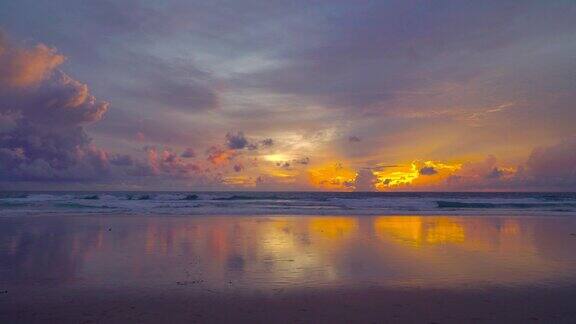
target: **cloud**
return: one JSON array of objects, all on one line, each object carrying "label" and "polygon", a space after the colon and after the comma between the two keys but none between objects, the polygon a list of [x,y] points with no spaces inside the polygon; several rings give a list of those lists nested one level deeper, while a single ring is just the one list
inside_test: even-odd
[{"label": "cloud", "polygon": [[176,152],[168,148],[160,149],[156,147],[145,147],[144,149],[147,154],[149,165],[153,175],[160,176],[188,176],[201,170],[200,167],[194,163],[184,161]]},{"label": "cloud", "polygon": [[244,167],[241,163],[237,163],[233,166],[233,170],[236,172],[239,172],[243,170],[244,168]]},{"label": "cloud", "polygon": [[[567,3],[557,6],[550,6],[540,2],[527,1],[520,4],[507,1],[490,1],[484,3],[443,0],[432,3],[424,1],[388,1],[354,6],[323,21],[323,33],[318,34],[313,43],[301,44],[299,48],[282,57],[284,64],[274,67],[269,71],[263,71],[254,76],[254,84],[279,92],[307,96],[332,108],[341,108],[362,112],[379,108],[388,109],[390,105],[382,106],[383,102],[420,93],[433,83],[466,82],[488,68],[485,60],[495,55],[491,66],[503,63],[509,64],[509,51],[515,52],[525,42],[535,41],[548,47],[547,36],[569,33],[576,25],[571,17],[574,7]],[[430,93],[426,98],[432,100]],[[455,57],[462,61],[455,62]]]},{"label": "cloud", "polygon": [[308,157],[303,157],[301,158],[296,158],[289,161],[278,161],[276,162],[276,166],[287,170],[291,170],[296,168],[298,166],[305,166],[309,164],[310,162],[310,158]]},{"label": "cloud", "polygon": [[262,140],[258,141],[249,141],[246,137],[243,132],[237,132],[236,134],[228,132],[225,137],[226,141],[226,145],[229,149],[236,150],[241,150],[245,149],[252,150],[256,150],[262,147],[270,147],[274,145],[274,141],[270,138],[266,138]]},{"label": "cloud", "polygon": [[438,173],[438,172],[434,167],[430,166],[424,166],[426,167],[422,167],[419,171],[419,174],[422,175],[434,175]]},{"label": "cloud", "polygon": [[[493,155],[489,155],[485,159],[477,161],[470,161],[463,164],[437,161],[413,162],[412,169],[394,170],[387,173],[381,169],[371,168],[378,174],[380,181],[385,187],[381,189],[418,190],[439,190],[488,191],[493,190],[516,191],[576,191],[576,137],[571,137],[554,144],[534,148],[524,163],[515,166],[503,164]],[[401,185],[394,188],[386,186],[393,184],[397,177],[405,180]],[[357,179],[371,179],[365,171],[362,175],[359,170]]]},{"label": "cloud", "polygon": [[56,68],[64,61],[63,56],[57,53],[55,49],[51,49],[41,44],[32,49],[21,48],[8,42],[6,38],[0,37],[0,71],[3,72],[0,81],[0,112],[12,112],[17,111],[23,121],[36,124],[48,124],[52,127],[63,126],[74,126],[99,121],[108,109],[108,103],[96,100],[89,92],[87,85],[75,80]]},{"label": "cloud", "polygon": [[494,167],[485,177],[488,179],[497,179],[503,176],[504,175],[504,171],[498,168],[499,167]]},{"label": "cloud", "polygon": [[213,147],[208,148],[205,153],[207,161],[208,161],[214,165],[221,165],[225,164],[234,159],[235,155],[234,151],[233,150],[225,149],[215,146],[211,146]]},{"label": "cloud", "polygon": [[307,169],[310,183],[314,186],[327,190],[352,190],[355,186],[355,180],[357,175],[354,170],[344,166],[342,163],[339,162],[313,168]]},{"label": "cloud", "polygon": [[118,141],[134,141],[134,145],[141,146],[143,142],[150,144],[162,145],[197,146],[198,144],[195,140],[201,138],[197,130],[184,127],[184,126],[166,118],[161,118],[162,115],[156,118],[142,118],[136,113],[128,111],[124,109],[119,109],[114,105],[115,109],[107,111],[105,119],[101,122],[91,125],[91,132],[97,136]]},{"label": "cloud", "polygon": [[371,169],[360,169],[357,174],[354,185],[356,191],[376,191],[375,185],[378,181],[376,176]]},{"label": "cloud", "polygon": [[183,158],[192,158],[196,156],[195,152],[191,147],[187,148],[182,152],[180,156]]},{"label": "cloud", "polygon": [[109,160],[111,164],[119,166],[131,166],[136,164],[136,162],[132,156],[124,154],[115,154],[110,157]]},{"label": "cloud", "polygon": [[294,158],[293,163],[304,165],[308,165],[310,162],[310,158],[308,157],[304,157],[299,159],[295,159]]},{"label": "cloud", "polygon": [[276,166],[286,169],[290,169],[291,165],[290,162],[286,161],[282,162],[278,162],[277,161]]},{"label": "cloud", "polygon": [[226,135],[226,144],[229,149],[233,149],[238,150],[243,149],[249,146],[249,142],[248,141],[242,132],[237,132],[236,134],[228,133]]},{"label": "cloud", "polygon": [[516,177],[516,168],[512,167],[503,167],[498,165],[498,161],[495,156],[491,155],[480,161],[472,161],[463,164],[461,168],[446,178],[445,185],[454,190],[500,190],[516,188],[516,189],[523,189],[515,187],[523,185]]},{"label": "cloud", "polygon": [[[263,92],[295,98],[311,107],[318,107],[322,125],[346,126],[345,134],[359,135],[363,143],[333,148],[342,151],[337,155],[354,159],[401,155],[402,160],[414,159],[415,148],[433,156],[458,156],[492,153],[494,148],[503,144],[502,134],[512,134],[507,141],[526,148],[530,138],[542,140],[537,134],[545,133],[549,140],[569,129],[568,122],[557,116],[572,117],[576,112],[573,108],[574,94],[571,88],[574,79],[565,72],[575,68],[569,53],[574,53],[576,21],[569,17],[575,13],[576,5],[568,2],[556,5],[534,1],[517,2],[511,1],[467,2],[439,0],[432,4],[427,1],[386,1],[351,4],[317,22],[320,28],[312,40],[289,44],[276,57],[280,63],[238,77],[238,83],[251,85]],[[478,131],[469,132],[467,125],[482,126]],[[558,40],[552,47],[549,41],[551,37]],[[536,123],[542,126],[537,130],[530,128]]]},{"label": "cloud", "polygon": [[108,103],[96,100],[90,93],[86,85],[68,76],[57,68],[65,59],[55,50],[41,44],[31,48],[26,48],[10,42],[3,35],[0,39],[0,69],[1,73],[0,102],[0,114],[13,117],[13,126],[0,132],[0,164],[3,171],[0,178],[12,180],[83,180],[96,178],[106,174],[110,163],[108,153],[94,146],[82,127],[87,124],[99,121],[108,109]]},{"label": "cloud", "polygon": [[131,86],[124,85],[120,85],[119,89],[123,90],[123,94],[138,100],[151,101],[166,107],[186,112],[198,112],[217,108],[219,104],[218,94],[212,87],[209,81],[203,79],[208,78],[203,72],[187,65],[170,62],[166,62],[160,59],[137,56],[135,57],[141,61],[130,62],[135,65],[131,74],[132,79]]},{"label": "cloud", "polygon": [[[429,158],[459,161],[463,157],[497,154],[499,162],[465,173],[434,168],[439,174],[419,178],[425,185],[444,178],[446,172],[454,173],[454,179],[480,188],[504,186],[523,188],[512,181],[544,187],[560,184],[569,189],[570,169],[551,168],[546,156],[563,159],[551,151],[519,167],[524,169],[513,176],[502,163],[517,158],[518,152],[527,152],[534,143],[549,143],[572,132],[571,122],[575,117],[573,84],[575,8],[572,2],[507,1],[465,2],[451,0],[358,2],[334,1],[328,5],[301,1],[263,5],[260,0],[221,4],[176,0],[161,5],[138,1],[60,1],[45,3],[26,0],[0,3],[0,19],[6,27],[29,39],[38,38],[50,45],[16,45],[2,39],[0,49],[0,147],[3,151],[2,173],[18,179],[47,167],[49,178],[100,178],[118,168],[134,168],[134,174],[150,174],[148,161],[139,147],[148,144],[195,148],[199,165],[225,172],[233,169],[229,161],[258,155],[249,151],[271,147],[287,156],[309,156],[319,163],[341,159],[355,166]],[[230,148],[222,136],[232,129],[274,136],[274,140],[248,136]],[[107,104],[90,97],[91,92],[114,102],[114,109],[107,112]],[[334,134],[321,139],[308,135],[318,130],[318,126]],[[285,158],[292,168],[307,168],[309,159],[298,162]],[[130,153],[133,162],[110,152]],[[428,172],[419,165],[413,172],[420,176]],[[66,59],[51,44],[75,59]],[[87,123],[94,141],[85,133]],[[107,151],[100,150],[94,143],[108,147]],[[178,157],[193,160],[182,152]],[[58,70],[65,61],[65,73]]]},{"label": "cloud", "polygon": [[272,138],[267,138],[263,140],[260,143],[264,146],[268,147],[273,146],[274,142]]},{"label": "cloud", "polygon": [[54,48],[50,48],[43,44],[39,44],[31,48],[24,48],[11,46],[8,42],[7,36],[0,30],[0,87],[19,88],[33,86],[44,80],[53,70],[64,62],[65,56],[58,54]]},{"label": "cloud", "polygon": [[558,188],[576,190],[576,137],[572,137],[553,145],[535,148],[531,153],[526,163],[526,175],[533,184],[543,186],[552,186]]}]

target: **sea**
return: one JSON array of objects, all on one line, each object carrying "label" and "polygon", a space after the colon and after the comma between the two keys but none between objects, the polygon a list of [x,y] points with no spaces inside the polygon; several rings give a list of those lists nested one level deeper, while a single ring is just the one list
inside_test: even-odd
[{"label": "sea", "polygon": [[369,215],[504,215],[571,216],[576,215],[576,192],[543,193],[531,192],[484,192],[480,193],[462,192],[291,192],[133,192],[124,191],[96,192],[22,192],[0,192],[0,216],[63,214],[144,215],[177,215],[186,216],[227,215]]}]

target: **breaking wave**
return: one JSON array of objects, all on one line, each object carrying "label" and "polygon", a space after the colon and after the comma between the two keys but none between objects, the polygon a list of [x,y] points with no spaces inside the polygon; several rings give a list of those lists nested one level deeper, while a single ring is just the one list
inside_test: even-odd
[{"label": "breaking wave", "polygon": [[0,216],[52,213],[64,214],[73,213],[126,214],[168,215],[357,215],[451,215],[483,214],[491,215],[576,215],[576,193],[374,193],[290,192],[2,192],[0,196]]}]

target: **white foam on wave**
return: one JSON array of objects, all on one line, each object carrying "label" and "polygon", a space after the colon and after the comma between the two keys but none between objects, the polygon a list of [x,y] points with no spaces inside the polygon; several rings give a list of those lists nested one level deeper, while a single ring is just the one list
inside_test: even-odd
[{"label": "white foam on wave", "polygon": [[576,215],[576,194],[549,195],[534,194],[423,194],[295,193],[190,193],[186,192],[154,193],[106,192],[102,193],[36,193],[24,195],[10,195],[0,198],[0,215],[18,215],[50,213],[69,214],[80,213],[161,215],[328,215],[366,215],[411,214],[431,215],[444,214],[491,214],[548,215],[553,214]]}]

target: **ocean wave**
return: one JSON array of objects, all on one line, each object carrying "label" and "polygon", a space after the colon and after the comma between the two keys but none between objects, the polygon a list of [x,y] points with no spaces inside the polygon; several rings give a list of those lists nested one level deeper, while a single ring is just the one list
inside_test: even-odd
[{"label": "ocean wave", "polygon": [[0,202],[0,208],[11,208],[27,206],[28,204],[23,202],[19,202],[3,201],[5,202]]},{"label": "ocean wave", "polygon": [[79,199],[92,200],[98,200],[100,199],[99,195],[86,195],[88,196],[83,196]]},{"label": "ocean wave", "polygon": [[129,200],[148,200],[152,199],[152,196],[148,194],[138,195],[130,195],[132,194],[128,195],[125,197]]},{"label": "ocean wave", "polygon": [[282,214],[313,215],[337,214],[342,215],[374,215],[397,214],[425,215],[430,214],[543,214],[576,215],[576,193],[380,193],[291,192],[287,193],[269,192],[107,192],[22,193],[13,192],[0,196],[0,214],[67,213],[81,213],[86,212],[124,214],[221,215],[278,215]]},{"label": "ocean wave", "polygon": [[572,207],[576,209],[576,203],[561,203],[557,204],[551,203],[509,203],[511,202],[503,203],[472,202],[448,201],[436,201],[438,208],[465,208],[484,209],[499,208],[508,209],[512,208],[517,209],[542,208]]},{"label": "ocean wave", "polygon": [[55,204],[55,206],[63,208],[80,209],[95,209],[93,208],[100,209],[115,209],[118,207],[103,205],[89,205],[76,203],[66,202],[64,203],[59,203]]},{"label": "ocean wave", "polygon": [[231,195],[233,196],[225,197],[217,197],[210,199],[213,200],[221,201],[238,200],[278,200],[283,199],[277,196],[261,196]]},{"label": "ocean wave", "polygon": [[28,197],[28,194],[24,193],[16,193],[4,192],[0,192],[0,199],[15,198],[19,199],[23,199]]}]

